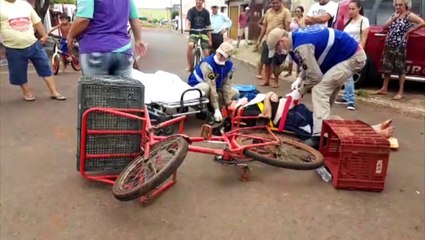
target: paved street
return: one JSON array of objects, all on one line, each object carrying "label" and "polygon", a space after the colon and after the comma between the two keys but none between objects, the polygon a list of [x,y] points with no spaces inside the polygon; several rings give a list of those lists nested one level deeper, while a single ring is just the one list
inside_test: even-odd
[{"label": "paved street", "polygon": [[[192,239],[301,240],[395,239],[409,239],[422,240],[425,236],[425,188],[424,119],[411,118],[381,107],[359,104],[357,112],[350,112],[341,106],[335,106],[332,112],[346,118],[360,119],[369,123],[376,123],[392,117],[396,129],[395,134],[400,144],[400,151],[392,151],[385,190],[381,193],[335,190],[332,185],[322,181],[316,173],[277,169],[260,164],[253,164],[253,179],[246,183],[240,182],[235,168],[222,166],[213,162],[211,156],[189,153],[178,172],[178,183],[150,205],[142,206],[137,201],[121,202],[113,198],[110,186],[82,179],[75,169],[77,104],[77,83],[79,75],[70,68],[56,77],[58,88],[69,99],[64,102],[50,100],[46,87],[32,70],[29,76],[37,100],[31,103],[22,101],[19,89],[8,84],[7,68],[0,67],[0,203],[1,210],[0,239],[5,240],[50,240],[166,239],[187,240]],[[149,55],[141,62],[146,72],[163,70],[175,73],[185,80],[185,39],[176,33],[145,30],[144,37],[149,44]],[[236,62],[235,83],[256,83],[255,71],[246,64]],[[200,125],[196,122],[188,127],[188,134],[198,134]],[[281,82],[281,87],[276,91],[282,94],[288,92],[289,82]],[[309,94],[304,101],[311,107]],[[267,87],[260,91],[269,91]]]}]

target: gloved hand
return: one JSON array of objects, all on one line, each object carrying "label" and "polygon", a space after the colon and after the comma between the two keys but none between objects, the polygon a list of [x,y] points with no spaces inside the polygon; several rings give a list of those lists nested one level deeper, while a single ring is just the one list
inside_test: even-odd
[{"label": "gloved hand", "polygon": [[223,118],[220,110],[219,109],[215,109],[214,116],[215,121],[217,122],[221,122]]},{"label": "gloved hand", "polygon": [[298,77],[291,85],[291,89],[293,90],[297,89],[301,87],[302,79],[303,78]]},{"label": "gloved hand", "polygon": [[286,97],[290,97],[291,96],[293,101],[301,99],[302,96],[300,91],[298,90],[300,89],[296,89],[294,90],[290,93],[285,95]]}]

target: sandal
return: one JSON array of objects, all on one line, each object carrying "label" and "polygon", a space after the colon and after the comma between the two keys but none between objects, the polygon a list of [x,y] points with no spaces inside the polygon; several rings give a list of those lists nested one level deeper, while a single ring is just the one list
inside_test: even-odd
[{"label": "sandal", "polygon": [[31,94],[27,95],[24,95],[23,97],[24,101],[31,102],[36,100],[35,96],[34,96]]},{"label": "sandal", "polygon": [[293,75],[288,73],[285,75],[284,76],[284,77],[288,77]]},{"label": "sandal", "polygon": [[264,83],[260,83],[259,86],[269,86],[270,84],[271,83],[262,82]]},{"label": "sandal", "polygon": [[67,98],[62,95],[58,93],[59,94],[49,97],[54,100],[62,101],[67,100],[65,99]]},{"label": "sandal", "polygon": [[404,97],[402,95],[398,94],[394,96],[393,99],[394,100],[400,100]]}]

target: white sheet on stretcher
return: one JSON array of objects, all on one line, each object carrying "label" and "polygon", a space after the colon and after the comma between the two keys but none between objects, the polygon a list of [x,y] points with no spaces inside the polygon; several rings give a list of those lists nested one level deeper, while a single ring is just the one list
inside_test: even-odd
[{"label": "white sheet on stretcher", "polygon": [[[133,79],[140,81],[144,85],[145,89],[145,103],[148,104],[153,102],[160,103],[170,103],[180,101],[182,93],[187,90],[193,88],[185,82],[179,77],[175,74],[163,71],[158,71],[152,74],[150,73],[144,73],[140,71],[133,69],[132,74]],[[183,99],[184,101],[191,100],[199,98],[199,92],[197,91],[186,92]]]}]

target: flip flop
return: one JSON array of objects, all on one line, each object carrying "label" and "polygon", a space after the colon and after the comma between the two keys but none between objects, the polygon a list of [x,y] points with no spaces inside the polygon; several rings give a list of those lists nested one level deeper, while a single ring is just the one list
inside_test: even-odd
[{"label": "flip flop", "polygon": [[404,97],[403,96],[398,94],[394,96],[393,99],[394,100],[400,100]]},{"label": "flip flop", "polygon": [[373,92],[370,94],[375,95],[386,95],[389,93],[385,92],[380,91],[382,90],[378,90]]},{"label": "flip flop", "polygon": [[283,76],[286,77],[292,76],[292,74],[288,74],[290,73],[287,74]]},{"label": "flip flop", "polygon": [[269,86],[270,84],[271,83],[267,83],[263,82],[264,83],[260,83],[259,86]]},{"label": "flip flop", "polygon": [[31,102],[36,100],[35,96],[31,95],[26,96],[24,95],[23,97],[24,101]]},{"label": "flip flop", "polygon": [[62,95],[58,93],[57,95],[49,97],[54,100],[62,101],[67,100],[65,99],[67,98]]}]

